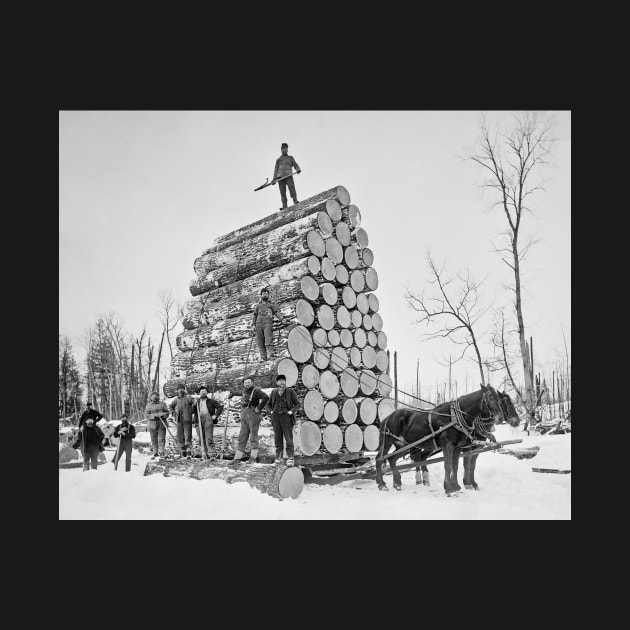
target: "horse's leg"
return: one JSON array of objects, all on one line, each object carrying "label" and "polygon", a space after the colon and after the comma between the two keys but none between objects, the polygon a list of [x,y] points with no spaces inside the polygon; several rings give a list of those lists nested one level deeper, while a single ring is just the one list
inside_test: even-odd
[{"label": "horse's leg", "polygon": [[444,490],[449,497],[455,490],[451,482],[452,472],[453,442],[445,442],[443,446],[444,462],[444,468],[445,472],[444,479]]},{"label": "horse's leg", "polygon": [[[376,461],[376,480],[379,490],[388,490],[385,482],[384,482],[382,470],[383,461],[377,456]],[[389,450],[391,444],[388,444],[388,438],[384,438],[383,457]]]},{"label": "horse's leg", "polygon": [[464,487],[469,490],[473,489],[472,482],[472,460],[474,456],[469,457],[463,457],[464,477]]},{"label": "horse's leg", "polygon": [[416,485],[422,484],[426,486],[430,486],[430,479],[429,474],[428,467],[422,463],[426,460],[431,453],[422,453],[418,462],[420,464],[416,468]]},{"label": "horse's leg", "polygon": [[460,458],[461,448],[456,447],[453,449],[452,470],[452,475],[451,482],[456,491],[461,491],[461,487],[458,482],[457,476],[458,472],[459,456]]},{"label": "horse's leg", "polygon": [[474,490],[479,490],[479,487],[475,480],[474,475],[478,454],[477,454],[475,455],[474,455],[470,458],[471,462],[471,468],[470,477],[471,485]]},{"label": "horse's leg", "polygon": [[394,480],[393,481],[393,486],[396,490],[401,491],[401,476],[399,471],[396,466],[396,462],[399,456],[396,456],[389,459],[390,466],[392,471]]}]

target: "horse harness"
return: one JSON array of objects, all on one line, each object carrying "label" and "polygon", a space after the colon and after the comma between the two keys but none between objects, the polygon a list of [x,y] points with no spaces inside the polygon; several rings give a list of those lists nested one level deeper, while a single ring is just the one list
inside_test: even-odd
[{"label": "horse harness", "polygon": [[[418,444],[431,438],[433,443],[434,450],[439,450],[440,448],[436,442],[435,437],[447,429],[453,427],[466,435],[470,441],[472,446],[484,444],[486,439],[496,443],[496,437],[485,427],[494,423],[492,415],[486,423],[481,414],[473,418],[472,426],[467,425],[458,400],[450,401],[450,414],[451,420],[449,423],[435,431],[432,422],[432,415],[446,416],[446,414],[438,413],[431,411],[428,412],[428,422],[431,433],[415,443]],[[387,426],[388,417],[384,421],[382,429],[384,435],[389,435],[402,447],[410,445],[404,438],[393,433]],[[379,459],[383,459],[384,439],[379,450]],[[482,400],[482,405],[485,404],[490,413],[490,410],[484,393]],[[474,436],[476,432],[484,438],[484,440],[477,440]]]}]

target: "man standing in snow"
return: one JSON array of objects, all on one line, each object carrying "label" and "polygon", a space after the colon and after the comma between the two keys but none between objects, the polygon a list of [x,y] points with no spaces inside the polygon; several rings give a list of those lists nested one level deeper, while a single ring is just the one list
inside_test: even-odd
[{"label": "man standing in snow", "polygon": [[177,424],[177,436],[180,448],[182,452],[186,457],[190,458],[192,454],[192,422],[197,420],[197,412],[194,398],[190,395],[186,393],[185,385],[181,382],[177,387],[177,397],[171,402],[169,406],[173,413],[175,421]]},{"label": "man standing in snow", "polygon": [[102,442],[104,435],[100,428],[96,424],[94,418],[87,417],[83,425],[80,427],[77,439],[73,445],[75,449],[81,447],[83,452],[83,471],[87,471],[91,468],[97,470],[99,452],[104,449]]},{"label": "man standing in snow", "polygon": [[144,416],[147,421],[147,427],[149,430],[152,446],[153,453],[152,458],[161,457],[165,456],[166,424],[166,420],[170,412],[164,401],[159,401],[159,394],[155,391],[150,394],[150,401],[146,404]]},{"label": "man standing in snow", "polygon": [[200,446],[205,450],[206,455],[215,460],[213,434],[214,425],[223,410],[222,404],[213,398],[208,398],[208,388],[204,385],[199,388],[200,397],[196,403],[196,413],[200,427],[205,437],[205,444]]},{"label": "man standing in snow", "polygon": [[[280,177],[292,175],[292,168],[295,167],[297,174],[301,173],[301,169],[293,157],[288,154],[288,143],[282,143],[281,148],[281,155],[276,161],[272,183],[275,185],[275,180]],[[294,204],[298,203],[294,181],[292,176],[278,182],[282,204],[281,210],[287,207],[286,187],[288,186]]]},{"label": "man standing in snow", "polygon": [[253,386],[252,377],[248,376],[244,380],[244,386],[241,401],[241,426],[238,438],[237,448],[234,459],[231,463],[235,463],[241,460],[244,454],[247,443],[249,438],[251,444],[250,461],[255,462],[257,458],[259,442],[258,432],[261,420],[260,413],[265,406],[269,398],[267,394],[259,388]]},{"label": "man standing in snow", "polygon": [[134,425],[129,423],[127,414],[123,413],[121,417],[121,424],[116,427],[114,431],[114,437],[118,437],[120,441],[113,461],[117,464],[124,452],[126,457],[125,464],[125,471],[131,471],[132,441],[136,434]]},{"label": "man standing in snow", "polygon": [[88,401],[86,404],[86,409],[82,415],[80,419],[78,424],[79,428],[84,424],[85,420],[89,417],[93,419],[95,424],[104,417],[100,412],[92,407],[92,402]]}]

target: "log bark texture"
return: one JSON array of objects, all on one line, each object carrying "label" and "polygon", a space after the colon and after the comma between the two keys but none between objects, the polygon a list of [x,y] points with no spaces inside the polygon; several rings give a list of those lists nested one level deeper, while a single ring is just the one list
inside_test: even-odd
[{"label": "log bark texture", "polygon": [[226,461],[152,460],[147,463],[143,476],[161,474],[167,477],[186,477],[200,480],[209,479],[221,479],[229,483],[246,482],[252,487],[277,499],[297,498],[303,490],[304,480],[303,474],[299,467],[288,467],[282,464],[276,465],[249,463],[241,463],[234,467],[228,466]]}]

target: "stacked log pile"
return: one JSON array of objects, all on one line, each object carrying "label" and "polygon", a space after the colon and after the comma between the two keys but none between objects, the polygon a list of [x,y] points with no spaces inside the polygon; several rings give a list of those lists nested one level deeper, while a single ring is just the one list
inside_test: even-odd
[{"label": "stacked log pile", "polygon": [[[229,392],[240,395],[245,371],[252,376],[256,387],[273,388],[277,373],[284,373],[301,400],[295,427],[296,460],[322,455],[344,460],[378,448],[380,422],[394,410],[386,336],[377,298],[378,278],[367,232],[361,225],[361,213],[344,187],[340,185],[220,238],[194,261],[195,278],[190,283],[192,299],[187,302],[182,332],[177,337],[178,352],[171,365],[177,376],[164,385],[165,396],[173,396],[179,383],[184,382],[189,392],[196,392],[201,384],[208,386],[215,397],[222,398]],[[286,325],[274,322],[273,340],[277,356],[261,362],[251,326],[252,313],[262,288],[267,288]],[[230,423],[241,415],[237,396],[231,399]]]}]

